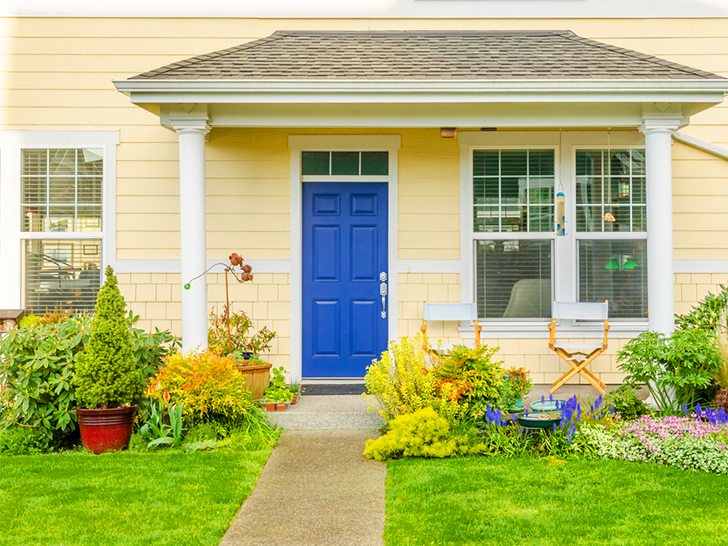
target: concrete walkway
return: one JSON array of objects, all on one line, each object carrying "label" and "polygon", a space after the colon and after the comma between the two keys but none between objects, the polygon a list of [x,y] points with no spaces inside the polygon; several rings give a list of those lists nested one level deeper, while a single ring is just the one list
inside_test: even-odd
[{"label": "concrete walkway", "polygon": [[[367,439],[379,436],[359,426],[357,431],[340,427],[357,425],[354,406],[360,406],[359,397],[345,396],[328,396],[326,402],[319,397],[303,397],[295,407],[301,406],[296,413],[305,414],[307,405],[312,410],[325,402],[334,404],[332,412],[340,428],[312,429],[303,420],[302,414],[293,420],[306,430],[286,430],[281,436],[279,442],[266,465],[252,494],[245,502],[221,542],[220,546],[381,546],[385,512],[385,490],[386,464],[366,460],[362,454]],[[315,424],[322,427],[326,424],[317,417]],[[362,422],[371,418],[365,413],[361,413]],[[337,405],[343,411],[334,411]]]}]

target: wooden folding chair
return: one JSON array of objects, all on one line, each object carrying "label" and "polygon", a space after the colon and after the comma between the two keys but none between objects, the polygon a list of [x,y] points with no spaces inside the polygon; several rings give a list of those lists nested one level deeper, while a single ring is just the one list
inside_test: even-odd
[{"label": "wooden folding chair", "polygon": [[[550,335],[549,348],[552,350],[570,365],[572,369],[553,383],[554,387],[550,390],[552,394],[578,373],[596,388],[602,395],[606,394],[606,385],[588,370],[587,366],[608,348],[607,334],[610,327],[608,323],[608,301],[601,303],[586,303],[560,302],[552,301],[552,321],[549,325]],[[571,319],[581,321],[594,321],[598,320],[604,322],[604,337],[602,343],[564,343],[556,340],[556,325],[558,319]]]},{"label": "wooden folding chair", "polygon": [[[478,322],[477,303],[430,303],[424,302],[423,307],[423,322],[421,329],[423,336],[423,350],[429,353],[438,352],[428,345],[427,326],[428,321],[474,321],[475,331],[475,347],[480,347],[481,343],[480,336],[482,328]],[[452,344],[447,344],[440,347],[440,350],[445,353],[449,352],[452,348]]]}]

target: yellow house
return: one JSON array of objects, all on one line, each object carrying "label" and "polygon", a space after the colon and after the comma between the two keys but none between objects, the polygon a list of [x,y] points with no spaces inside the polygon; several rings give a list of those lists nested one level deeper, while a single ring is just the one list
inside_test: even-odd
[{"label": "yellow house", "polygon": [[[242,6],[227,15],[212,3],[213,17],[182,1],[178,18],[139,4],[102,15],[85,6],[13,9],[2,14],[3,66],[0,143],[0,308],[92,307],[105,265],[115,267],[125,297],[144,328],[167,328],[181,336],[186,350],[206,345],[207,314],[225,301],[225,278],[218,268],[183,290],[188,281],[235,251],[253,266],[254,282],[229,286],[233,305],[276,333],[269,361],[286,367],[293,379],[362,379],[366,365],[386,347],[387,340],[419,332],[425,302],[476,302],[484,342],[498,346],[507,366],[526,366],[537,384],[553,382],[567,369],[547,348],[551,301],[610,301],[610,349],[591,368],[604,383],[620,382],[614,355],[624,342],[645,329],[671,332],[674,313],[684,311],[728,279],[728,109],[723,105],[728,79],[728,11],[685,2],[667,2],[660,18],[639,3],[613,2],[614,17],[590,0],[577,7],[558,0],[538,2],[527,18],[501,0],[486,3],[409,0],[354,8],[320,2],[308,12],[279,0],[268,6]],[[431,322],[430,336],[450,343],[474,339],[472,322]],[[559,335],[581,340],[597,334],[586,324],[563,322]]]}]

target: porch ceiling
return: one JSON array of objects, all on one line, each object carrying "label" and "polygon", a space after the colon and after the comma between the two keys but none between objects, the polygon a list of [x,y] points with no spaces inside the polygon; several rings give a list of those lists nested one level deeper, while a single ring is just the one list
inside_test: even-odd
[{"label": "porch ceiling", "polygon": [[648,55],[582,38],[569,31],[479,32],[282,32],[232,48],[182,61],[114,83],[118,90],[129,95],[132,102],[160,115],[163,125],[180,114],[203,113],[211,126],[246,126],[393,127],[449,125],[467,127],[487,125],[522,127],[559,126],[638,126],[645,111],[681,117],[686,125],[690,115],[723,101],[728,81],[716,75]]}]

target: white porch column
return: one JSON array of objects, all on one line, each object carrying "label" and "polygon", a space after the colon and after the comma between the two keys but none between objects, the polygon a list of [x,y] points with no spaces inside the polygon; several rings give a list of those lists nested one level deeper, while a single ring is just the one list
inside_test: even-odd
[{"label": "white porch column", "polygon": [[669,336],[674,330],[673,224],[672,219],[672,181],[671,158],[672,133],[678,126],[678,120],[661,118],[653,119],[645,117],[640,130],[645,135],[646,171],[648,294],[649,328]]},{"label": "white porch column", "polygon": [[205,163],[205,136],[211,129],[205,120],[190,120],[172,124],[179,136],[180,200],[181,271],[182,293],[182,337],[183,351],[207,347],[207,293],[206,274],[193,282],[187,291],[183,286],[206,269],[206,216]]}]

